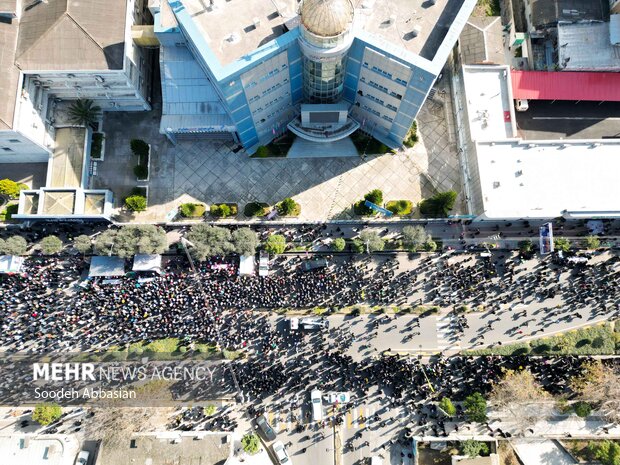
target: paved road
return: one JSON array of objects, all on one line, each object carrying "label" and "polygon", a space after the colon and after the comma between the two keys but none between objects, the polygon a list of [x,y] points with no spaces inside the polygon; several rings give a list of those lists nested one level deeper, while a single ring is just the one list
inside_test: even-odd
[{"label": "paved road", "polygon": [[618,124],[620,120],[620,111],[618,105],[612,102],[580,102],[558,101],[554,102],[544,101],[530,101],[528,112],[516,112],[516,117],[519,135],[526,139],[538,140],[543,139],[598,139],[612,137],[616,138],[620,137],[620,130]]}]

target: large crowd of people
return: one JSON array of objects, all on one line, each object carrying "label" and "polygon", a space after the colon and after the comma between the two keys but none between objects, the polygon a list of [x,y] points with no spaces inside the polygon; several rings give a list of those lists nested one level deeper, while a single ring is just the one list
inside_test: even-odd
[{"label": "large crowd of people", "polygon": [[544,324],[581,317],[579,310],[589,306],[593,314],[617,314],[620,307],[620,268],[617,257],[612,255],[572,269],[543,260],[527,267],[515,258],[496,254],[491,257],[461,256],[430,256],[405,269],[396,258],[380,259],[377,264],[372,257],[332,258],[328,268],[305,272],[300,267],[301,257],[274,259],[270,277],[238,276],[238,260],[234,257],[212,259],[199,264],[197,275],[191,274],[179,256],[171,260],[164,274],[146,282],[127,277],[106,284],[99,278],[82,281],[87,266],[81,257],[61,258],[33,257],[26,259],[23,274],[0,275],[0,345],[9,350],[52,350],[83,349],[167,337],[184,337],[194,340],[217,343],[222,347],[241,349],[268,337],[268,322],[259,310],[323,307],[333,309],[363,304],[372,305],[426,306],[484,308],[490,318],[505,304],[543,304],[553,298],[554,305],[542,308]]}]

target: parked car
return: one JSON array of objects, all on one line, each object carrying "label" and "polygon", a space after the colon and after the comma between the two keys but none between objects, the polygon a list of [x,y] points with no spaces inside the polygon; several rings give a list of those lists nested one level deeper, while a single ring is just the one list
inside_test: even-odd
[{"label": "parked car", "polygon": [[288,319],[289,328],[291,331],[295,331],[299,329],[299,318],[295,317],[293,317]]},{"label": "parked car", "polygon": [[327,267],[329,262],[325,259],[321,258],[317,259],[314,259],[306,260],[302,262],[301,267],[302,271],[307,272],[313,270],[321,269]]},{"label": "parked car", "polygon": [[268,276],[269,272],[269,256],[267,252],[263,251],[261,251],[259,255],[259,270],[258,272],[259,276],[263,277]]},{"label": "parked car", "polygon": [[337,403],[342,404],[350,402],[350,392],[331,392],[323,395],[323,399],[329,404],[335,404]]},{"label": "parked car", "polygon": [[266,441],[272,441],[276,439],[276,434],[264,415],[261,415],[256,419],[256,423],[261,434]]},{"label": "parked car", "polygon": [[327,329],[329,328],[329,320],[324,317],[307,317],[300,319],[299,323],[302,329],[308,330]]},{"label": "parked car", "polygon": [[322,392],[319,390],[314,390],[310,392],[311,396],[312,410],[312,416],[314,421],[321,421],[323,418]]},{"label": "parked car", "polygon": [[87,451],[82,450],[78,455],[75,462],[75,465],[87,465],[89,457],[89,452]]},{"label": "parked car", "polygon": [[291,465],[292,463],[284,445],[281,441],[277,441],[272,445],[272,449],[274,454],[280,465]]}]

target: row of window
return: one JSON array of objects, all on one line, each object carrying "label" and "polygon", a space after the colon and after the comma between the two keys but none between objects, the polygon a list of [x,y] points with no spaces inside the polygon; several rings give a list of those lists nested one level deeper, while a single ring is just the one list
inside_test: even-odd
[{"label": "row of window", "polygon": [[376,65],[371,66],[370,67],[368,62],[363,62],[364,67],[384,76],[404,86],[407,86],[407,81],[404,80],[398,77],[393,77],[393,75],[389,72],[382,69],[376,66]]},{"label": "row of window", "polygon": [[284,80],[275,84],[269,88],[263,90],[261,95],[255,95],[248,100],[249,103],[251,103],[259,100],[263,97],[271,93],[280,88],[289,81],[287,77]]},{"label": "row of window", "polygon": [[398,99],[398,100],[402,100],[402,95],[393,91],[390,90],[386,87],[376,82],[371,80],[367,82],[365,77],[363,76],[359,79],[363,82],[389,95]]},{"label": "row of window", "polygon": [[[365,94],[365,97],[391,110],[396,112],[397,111],[397,107],[389,103],[385,104],[384,100],[378,98],[371,94]],[[361,90],[359,94],[364,96],[364,94],[361,94]]]},{"label": "row of window", "polygon": [[393,122],[393,118],[390,117],[386,115],[380,115],[382,114],[378,111],[366,105],[361,105],[362,108],[367,111],[391,123]]},{"label": "row of window", "polygon": [[291,94],[288,91],[273,99],[268,102],[264,103],[264,105],[253,110],[252,113],[254,115],[272,106],[286,98]]},{"label": "row of window", "polygon": [[281,65],[281,69],[277,68],[275,68],[271,70],[266,74],[262,76],[258,79],[258,81],[255,80],[250,82],[246,85],[245,86],[246,89],[249,89],[279,74],[280,71],[287,68],[287,64],[285,63]]}]

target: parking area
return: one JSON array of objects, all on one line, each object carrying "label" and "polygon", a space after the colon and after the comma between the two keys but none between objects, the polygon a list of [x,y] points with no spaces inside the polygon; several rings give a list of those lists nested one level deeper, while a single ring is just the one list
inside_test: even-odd
[{"label": "parking area", "polygon": [[555,101],[529,101],[529,109],[524,112],[516,112],[518,135],[526,140],[561,139],[593,139],[620,138],[620,106],[617,102]]}]

